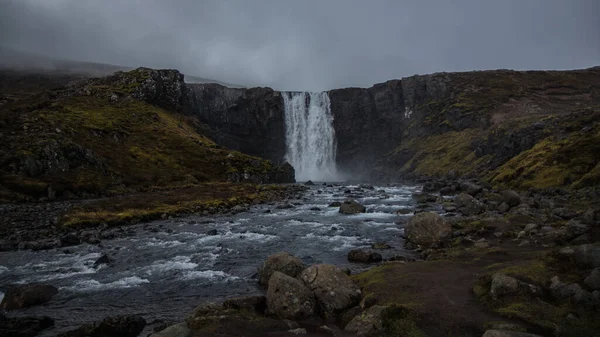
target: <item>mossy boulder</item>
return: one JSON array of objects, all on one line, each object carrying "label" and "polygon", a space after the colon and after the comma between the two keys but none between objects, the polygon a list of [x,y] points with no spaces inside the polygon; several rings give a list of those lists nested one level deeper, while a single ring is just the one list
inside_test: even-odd
[{"label": "mossy boulder", "polygon": [[262,285],[267,285],[272,275],[276,272],[280,272],[292,277],[297,277],[307,266],[298,258],[286,252],[279,252],[268,257],[260,268],[258,273],[259,279],[259,283]]},{"label": "mossy boulder", "polygon": [[412,243],[426,247],[439,243],[450,237],[452,228],[450,224],[443,219],[439,214],[432,212],[424,212],[415,215],[409,219],[404,228],[407,239]]},{"label": "mossy boulder", "polygon": [[315,314],[316,304],[316,300],[312,291],[300,280],[296,279],[275,270],[269,281],[267,293],[267,307],[268,313],[282,319],[300,320],[305,319]]}]

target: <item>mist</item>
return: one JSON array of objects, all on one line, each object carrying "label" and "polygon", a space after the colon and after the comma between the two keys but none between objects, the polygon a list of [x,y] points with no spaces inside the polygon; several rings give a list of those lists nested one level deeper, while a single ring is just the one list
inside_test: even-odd
[{"label": "mist", "polygon": [[317,91],[350,86],[364,87],[390,79],[441,71],[459,71],[506,68],[511,69],[570,69],[591,67],[600,64],[600,2],[593,0],[563,1],[554,0],[456,1],[358,1],[336,0],[329,1],[233,0],[206,1],[118,0],[91,1],[73,0],[2,0],[0,4],[0,46],[56,58],[112,64],[125,67],[175,68],[187,74],[247,86],[268,86],[281,90]]}]

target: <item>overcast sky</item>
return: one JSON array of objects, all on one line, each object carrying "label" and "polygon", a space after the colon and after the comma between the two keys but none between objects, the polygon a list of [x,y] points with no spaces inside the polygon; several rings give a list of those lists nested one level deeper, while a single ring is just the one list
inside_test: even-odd
[{"label": "overcast sky", "polygon": [[507,68],[514,69],[572,69],[600,65],[600,0],[355,0],[103,0],[0,0],[0,45],[57,57],[130,66],[146,66],[158,68],[175,68],[187,73],[232,83],[266,86],[288,90],[320,90],[352,86],[367,86],[390,79],[441,71]]}]

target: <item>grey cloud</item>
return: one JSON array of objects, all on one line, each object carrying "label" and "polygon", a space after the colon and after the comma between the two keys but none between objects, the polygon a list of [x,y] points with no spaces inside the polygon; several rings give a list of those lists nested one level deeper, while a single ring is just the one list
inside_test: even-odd
[{"label": "grey cloud", "polygon": [[320,90],[350,86],[367,86],[390,79],[431,72],[502,68],[521,69],[568,69],[589,67],[600,64],[600,2],[596,0],[452,0],[388,1],[314,0],[220,0],[206,1],[184,0],[0,0],[0,45],[63,58],[131,66],[176,68],[186,73],[244,85],[257,85],[289,90]]}]

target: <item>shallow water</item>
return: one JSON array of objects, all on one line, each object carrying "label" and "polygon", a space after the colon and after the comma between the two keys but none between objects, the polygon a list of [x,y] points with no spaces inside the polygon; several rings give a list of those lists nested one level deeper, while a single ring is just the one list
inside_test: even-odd
[{"label": "shallow water", "polygon": [[[68,255],[61,249],[35,252],[31,251],[0,252],[0,291],[4,291],[12,284],[43,282],[59,287],[59,293],[47,304],[15,312],[14,315],[48,315],[56,320],[56,327],[43,335],[51,335],[83,324],[100,320],[108,315],[141,314],[150,323],[157,320],[180,321],[200,302],[217,301],[229,296],[261,294],[256,278],[257,269],[268,255],[281,251],[287,251],[301,258],[308,264],[329,263],[358,272],[370,266],[349,263],[346,258],[348,250],[361,247],[368,248],[373,242],[387,242],[393,249],[379,251],[385,257],[410,254],[403,250],[402,221],[406,216],[392,214],[399,208],[414,207],[411,194],[421,189],[417,186],[377,187],[373,190],[362,189],[359,193],[365,197],[355,199],[367,207],[367,213],[355,215],[338,214],[338,208],[327,207],[330,202],[344,199],[346,191],[358,186],[337,186],[329,187],[319,185],[310,187],[301,200],[292,200],[294,209],[275,209],[276,204],[253,206],[250,211],[228,216],[210,217],[193,216],[129,227],[132,233],[128,237],[102,241],[101,246],[83,245],[68,248]],[[115,262],[96,269],[92,265],[105,251]],[[205,233],[216,228],[219,235],[210,236]],[[309,210],[315,206],[321,210]]]}]

